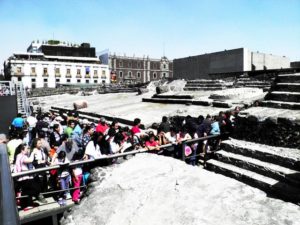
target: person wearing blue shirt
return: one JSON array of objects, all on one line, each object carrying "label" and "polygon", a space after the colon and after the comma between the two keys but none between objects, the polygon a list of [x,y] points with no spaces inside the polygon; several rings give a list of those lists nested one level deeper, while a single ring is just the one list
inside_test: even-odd
[{"label": "person wearing blue shirt", "polygon": [[12,120],[12,125],[16,128],[23,128],[24,126],[24,119],[22,118],[22,114],[18,113],[16,118],[14,118],[13,122]]}]

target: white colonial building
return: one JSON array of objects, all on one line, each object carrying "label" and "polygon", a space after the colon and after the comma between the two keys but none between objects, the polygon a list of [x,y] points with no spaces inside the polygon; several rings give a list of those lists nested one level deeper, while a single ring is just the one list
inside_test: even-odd
[{"label": "white colonial building", "polygon": [[108,65],[101,64],[100,60],[95,56],[95,48],[91,48],[89,44],[73,45],[58,41],[51,40],[42,43],[34,42],[29,46],[26,53],[15,53],[6,61],[4,66],[5,76],[13,81],[22,81],[24,87],[35,88],[49,87],[54,88],[60,84],[106,84],[110,83],[110,77]]}]

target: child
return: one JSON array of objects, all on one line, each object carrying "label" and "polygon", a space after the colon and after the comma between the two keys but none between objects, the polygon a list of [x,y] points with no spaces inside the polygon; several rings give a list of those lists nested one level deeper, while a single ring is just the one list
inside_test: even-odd
[{"label": "child", "polygon": [[[79,204],[80,200],[80,188],[82,177],[83,171],[82,173],[82,168],[80,165],[73,168],[72,173],[73,177],[72,178],[74,188],[78,188],[76,189],[75,189],[72,195],[72,199],[75,204]],[[82,159],[82,157],[79,153],[75,153],[73,157],[74,162],[75,161],[78,161]]]},{"label": "child", "polygon": [[[58,177],[60,185],[62,190],[66,190],[65,192],[61,192],[64,194],[60,194],[60,198],[59,198],[58,202],[60,205],[61,206],[65,206],[67,197],[69,194],[69,184],[71,180],[71,177],[68,168],[63,168],[58,170]],[[66,153],[63,151],[62,151],[58,153],[58,157],[55,160],[54,164],[64,164],[69,163],[69,161],[66,157]]]}]

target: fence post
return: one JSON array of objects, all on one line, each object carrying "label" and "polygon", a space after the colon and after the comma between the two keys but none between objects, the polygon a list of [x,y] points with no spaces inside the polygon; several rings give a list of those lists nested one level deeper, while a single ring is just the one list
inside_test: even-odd
[{"label": "fence post", "polygon": [[0,144],[0,203],[0,224],[6,225],[19,225],[20,223],[19,215],[17,210],[15,194],[11,172],[8,158],[7,149],[5,144]]},{"label": "fence post", "polygon": [[186,159],[185,152],[186,143],[184,140],[182,143],[182,161],[186,162],[185,161]]}]

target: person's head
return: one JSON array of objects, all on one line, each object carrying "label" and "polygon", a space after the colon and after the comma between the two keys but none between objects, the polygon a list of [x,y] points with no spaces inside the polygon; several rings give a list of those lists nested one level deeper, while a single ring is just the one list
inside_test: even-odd
[{"label": "person's head", "polygon": [[142,121],[138,118],[135,118],[133,122],[134,126],[139,126],[141,122]]},{"label": "person's head", "polygon": [[159,124],[157,123],[153,123],[151,126],[152,129],[157,130],[159,128]]},{"label": "person's head", "polygon": [[172,136],[176,135],[178,133],[178,129],[174,126],[171,126],[170,128],[170,132]]},{"label": "person's head", "polygon": [[33,140],[33,148],[41,149],[42,145],[41,139],[39,138],[37,138]]},{"label": "person's head", "polygon": [[149,134],[149,141],[151,142],[155,141],[155,135],[153,134]]},{"label": "person's head", "polygon": [[44,139],[46,136],[45,132],[44,131],[40,131],[39,133],[38,131],[38,136],[40,139]]},{"label": "person's head", "polygon": [[73,145],[73,140],[71,138],[67,138],[67,141],[66,139],[65,143],[67,149],[72,149]]},{"label": "person's head", "polygon": [[58,154],[57,158],[60,159],[65,159],[66,155],[66,152],[64,151],[60,151]]},{"label": "person's head", "polygon": [[103,125],[107,124],[106,123],[106,119],[103,117],[101,117],[99,122]]},{"label": "person's head", "polygon": [[67,114],[68,117],[73,117],[73,114],[70,110]]},{"label": "person's head", "polygon": [[73,161],[80,160],[82,159],[83,155],[78,151],[76,152],[75,152],[72,159]]},{"label": "person's head", "polygon": [[60,132],[60,128],[59,124],[54,124],[53,126],[53,130],[57,132],[58,134]]},{"label": "person's head", "polygon": [[162,122],[164,123],[168,121],[168,117],[164,116],[162,118]]},{"label": "person's head", "polygon": [[68,126],[73,129],[74,129],[75,125],[75,121],[74,120],[70,120],[68,123]]},{"label": "person's head", "polygon": [[198,121],[200,125],[203,121],[204,120],[204,116],[203,115],[199,115],[198,117]]},{"label": "person's head", "polygon": [[207,120],[211,120],[212,118],[210,114],[207,114],[206,118]]},{"label": "person's head", "polygon": [[27,155],[29,152],[30,151],[28,146],[24,144],[19,144],[21,145],[18,145],[15,151],[14,156],[13,164],[15,164],[16,160],[18,154],[23,153],[21,154]]},{"label": "person's head", "polygon": [[22,115],[23,114],[19,113],[18,112],[17,117],[22,117]]},{"label": "person's head", "polygon": [[123,141],[124,139],[124,137],[122,133],[119,132],[117,133],[116,134],[113,141],[118,144],[120,145]]},{"label": "person's head", "polygon": [[116,131],[119,127],[119,124],[117,120],[113,120],[112,125],[111,123],[111,128],[115,129]]},{"label": "person's head", "polygon": [[162,128],[158,128],[157,131],[157,135],[159,136],[164,135],[164,132]]},{"label": "person's head", "polygon": [[79,119],[79,114],[76,110],[76,113],[75,111],[73,115],[74,119],[74,120],[78,121]]},{"label": "person's head", "polygon": [[89,125],[88,124],[85,128],[85,131],[83,131],[91,136],[92,134],[93,136],[93,134],[95,130],[93,126]]}]

